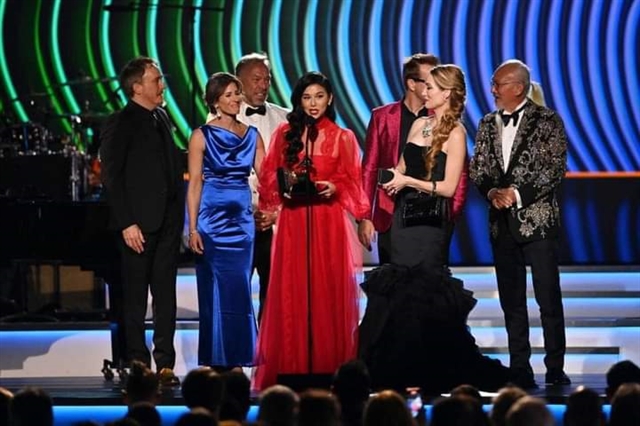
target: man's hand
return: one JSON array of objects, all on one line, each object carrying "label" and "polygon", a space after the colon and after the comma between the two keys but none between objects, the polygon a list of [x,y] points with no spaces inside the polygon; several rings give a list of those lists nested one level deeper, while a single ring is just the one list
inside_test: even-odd
[{"label": "man's hand", "polygon": [[122,231],[122,235],[126,245],[134,251],[140,255],[144,250],[144,246],[145,240],[142,232],[138,225],[134,224],[126,228]]},{"label": "man's hand", "polygon": [[491,202],[492,206],[498,210],[512,207],[512,205],[516,204],[516,198],[514,189],[509,187],[509,188],[494,189],[489,192],[488,197]]},{"label": "man's hand", "polygon": [[268,212],[256,210],[254,213],[254,217],[256,228],[260,231],[264,231],[268,229],[275,224],[277,217],[277,212]]},{"label": "man's hand", "polygon": [[373,222],[367,219],[363,219],[358,225],[358,238],[360,242],[367,250],[371,251],[371,244],[374,238],[375,232]]}]

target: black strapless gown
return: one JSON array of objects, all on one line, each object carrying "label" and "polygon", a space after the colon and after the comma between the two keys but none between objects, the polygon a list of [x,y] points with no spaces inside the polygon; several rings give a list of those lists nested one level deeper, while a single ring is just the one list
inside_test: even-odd
[{"label": "black strapless gown", "polygon": [[[444,267],[448,248],[448,222],[443,223],[442,227],[424,226],[403,227],[401,214],[404,198],[411,189],[405,189],[397,197],[391,233],[392,249],[391,264],[384,265],[368,273],[362,287],[368,298],[365,314],[360,326],[359,356],[367,363],[375,388],[403,389],[410,386],[419,386],[425,394],[444,393],[461,384],[471,384],[483,390],[496,390],[509,382],[509,369],[497,361],[482,355],[466,324],[468,314],[477,302],[470,291],[464,289],[462,281],[450,276]],[[424,179],[424,148],[408,142],[404,153],[407,175]],[[437,157],[433,176],[436,181],[443,180],[447,154],[440,152]]]}]

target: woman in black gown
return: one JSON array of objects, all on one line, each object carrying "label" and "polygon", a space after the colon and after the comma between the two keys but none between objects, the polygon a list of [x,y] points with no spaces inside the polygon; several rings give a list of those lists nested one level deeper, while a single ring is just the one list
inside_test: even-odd
[{"label": "woman in black gown", "polygon": [[[426,107],[434,112],[433,116],[417,119],[410,130],[403,156],[393,172],[393,179],[382,186],[388,193],[395,196],[394,216],[391,231],[391,263],[370,272],[363,286],[368,298],[366,312],[360,327],[359,353],[368,365],[375,387],[402,389],[411,386],[417,386],[427,393],[445,392],[464,382],[486,390],[497,389],[508,381],[508,369],[499,363],[482,355],[466,325],[467,315],[476,303],[469,291],[464,290],[461,281],[449,276],[445,268],[449,246],[448,229],[451,200],[459,181],[466,159],[466,132],[460,121],[464,108],[466,93],[463,72],[456,65],[443,65],[433,68],[425,84]],[[437,223],[404,226],[403,213],[408,199],[416,197],[419,192],[439,196],[444,213],[442,220]]]}]

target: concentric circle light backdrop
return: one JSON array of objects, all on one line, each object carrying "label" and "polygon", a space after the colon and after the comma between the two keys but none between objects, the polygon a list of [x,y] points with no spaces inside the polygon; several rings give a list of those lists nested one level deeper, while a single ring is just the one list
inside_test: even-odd
[{"label": "concentric circle light backdrop", "polygon": [[[61,134],[72,130],[68,115],[86,111],[99,116],[121,107],[125,100],[114,78],[126,61],[139,54],[155,57],[168,77],[167,107],[178,128],[178,143],[184,147],[191,128],[205,120],[205,109],[200,99],[207,76],[216,71],[231,71],[241,55],[254,51],[268,52],[272,62],[273,84],[269,99],[286,106],[294,82],[304,71],[319,70],[328,75],[335,87],[340,123],[353,129],[362,140],[372,108],[400,98],[402,91],[400,72],[402,59],[416,52],[433,52],[444,62],[461,65],[467,76],[468,99],[465,120],[469,134],[469,151],[473,150],[473,139],[478,120],[494,108],[488,85],[494,68],[507,58],[521,58],[531,67],[533,79],[542,84],[548,105],[559,112],[565,122],[570,143],[568,163],[570,172],[634,173],[640,170],[640,88],[638,62],[640,39],[640,0],[459,0],[439,1],[417,0],[179,0],[136,2],[117,0],[0,0],[0,62],[3,112],[6,120],[15,122],[36,121]],[[640,229],[637,197],[633,197],[622,219]],[[639,259],[637,237],[621,259],[623,263]],[[488,255],[480,252],[484,245],[475,247],[475,259],[486,260]],[[573,257],[588,259],[597,255],[575,253]]]}]

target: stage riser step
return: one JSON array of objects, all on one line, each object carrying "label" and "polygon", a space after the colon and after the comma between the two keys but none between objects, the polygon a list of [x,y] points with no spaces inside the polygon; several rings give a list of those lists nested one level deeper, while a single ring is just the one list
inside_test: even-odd
[{"label": "stage riser step", "polygon": [[[640,318],[640,298],[564,298],[563,302],[565,318],[569,319],[580,318],[606,317],[611,318]],[[491,317],[502,318],[503,314],[498,299],[493,299],[481,298],[475,307],[471,312],[469,318],[487,318]],[[539,317],[539,308],[535,299],[530,298],[526,300],[530,318]]]},{"label": "stage riser step", "polygon": [[[0,378],[36,377],[57,377],[64,376],[75,377],[100,376],[103,359],[111,359],[111,336],[109,330],[39,331],[0,331]],[[572,349],[566,358],[566,371],[572,374],[604,374],[613,363],[623,359],[630,359],[637,363],[640,363],[640,328],[592,329],[568,328],[567,333],[568,346],[582,347],[586,353],[574,353]],[[197,329],[181,329],[177,331],[175,342],[177,357],[175,370],[177,374],[182,376],[197,365]],[[480,329],[472,329],[480,346],[487,348],[499,358],[507,362],[506,339],[503,329],[485,327]],[[544,373],[543,356],[537,349],[532,358],[534,368],[537,373]],[[532,346],[539,348],[543,346],[540,329],[533,328],[531,334]],[[152,331],[147,331],[147,345],[151,344]],[[620,354],[614,353],[617,347]]]},{"label": "stage riser step", "polygon": [[[596,316],[616,318],[623,317],[640,317],[640,273],[630,272],[607,273],[603,272],[563,272],[561,275],[565,313],[565,318],[580,317],[592,317]],[[473,291],[478,303],[469,318],[496,316],[502,318],[502,312],[499,305],[497,288],[493,272],[474,273],[462,272],[471,268],[454,268],[452,273],[464,281],[465,287]],[[198,318],[198,308],[196,282],[196,276],[189,270],[183,270],[177,281],[177,290],[178,318],[188,320]],[[539,312],[531,286],[531,280],[529,275],[528,307],[531,316],[536,316]],[[252,286],[254,310],[258,310],[258,278],[255,274],[252,278]],[[146,315],[149,320],[152,316],[151,297],[150,296]],[[361,315],[366,305],[366,298],[363,294],[360,299]]]}]

